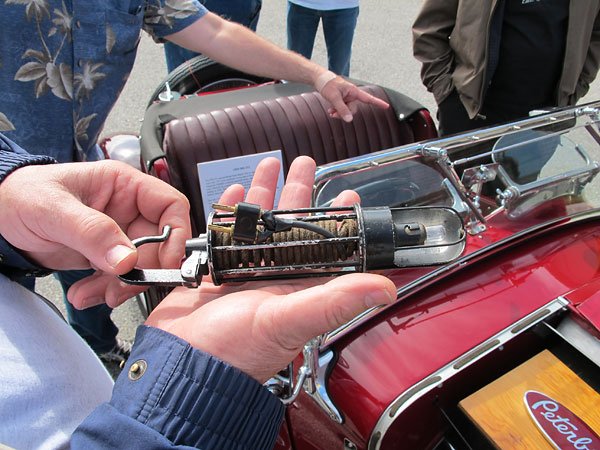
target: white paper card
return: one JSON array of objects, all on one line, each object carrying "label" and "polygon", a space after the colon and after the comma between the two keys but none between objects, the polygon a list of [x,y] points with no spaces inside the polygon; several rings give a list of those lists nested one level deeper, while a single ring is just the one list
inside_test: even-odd
[{"label": "white paper card", "polygon": [[210,161],[197,164],[198,173],[205,217],[207,221],[209,213],[213,211],[212,204],[217,203],[221,195],[226,188],[233,184],[242,184],[247,192],[248,192],[256,168],[262,159],[270,156],[278,159],[281,162],[275,198],[275,207],[278,203],[279,197],[284,184],[282,156],[281,150],[267,152],[247,155],[219,160]]}]

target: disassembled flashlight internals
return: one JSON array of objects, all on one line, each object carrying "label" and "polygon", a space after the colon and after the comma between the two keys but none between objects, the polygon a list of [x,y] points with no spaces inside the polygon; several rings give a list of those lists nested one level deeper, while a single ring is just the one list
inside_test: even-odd
[{"label": "disassembled flashlight internals", "polygon": [[[237,241],[252,244],[257,244],[266,242],[269,237],[276,233],[287,231],[293,228],[300,228],[320,234],[328,238],[335,238],[336,236],[326,229],[308,222],[299,219],[276,216],[282,212],[278,211],[268,210],[262,211],[258,205],[243,202],[239,202],[235,207],[217,204],[212,205],[213,209],[231,212],[235,218],[235,222],[216,222],[210,223],[207,227],[209,231],[230,233],[232,241]],[[260,218],[263,221],[259,224]]]},{"label": "disassembled flashlight internals", "polygon": [[[442,207],[391,208],[386,207],[362,208],[357,204],[350,207],[330,207],[289,210],[261,210],[258,205],[239,203],[234,207],[213,204],[214,209],[226,211],[213,213],[208,218],[208,232],[186,242],[186,258],[180,271],[155,269],[135,270],[120,277],[123,281],[133,284],[197,287],[203,275],[210,274],[215,284],[237,281],[284,279],[318,276],[327,276],[378,269],[444,264],[458,258],[464,249],[466,236],[462,220],[453,209]],[[163,237],[151,237],[140,243],[155,242]]]}]

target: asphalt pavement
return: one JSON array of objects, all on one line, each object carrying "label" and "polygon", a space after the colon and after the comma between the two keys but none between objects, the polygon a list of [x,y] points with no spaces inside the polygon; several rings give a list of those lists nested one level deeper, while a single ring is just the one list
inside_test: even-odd
[{"label": "asphalt pavement", "polygon": [[[412,56],[411,37],[411,25],[421,5],[421,0],[361,0],[360,12],[354,40],[350,77],[386,86],[408,95],[432,111],[436,110],[433,98],[422,85],[419,77],[420,65]],[[109,116],[102,137],[123,133],[138,133],[149,98],[167,73],[162,46],[143,33],[135,65],[120,98]],[[263,4],[257,33],[280,46],[285,47],[286,35],[286,2],[282,0],[266,0]],[[133,339],[137,325],[144,322],[136,301],[130,301],[115,309],[112,316],[120,331],[120,336],[125,339]],[[56,281],[51,276],[39,281],[37,290],[60,306],[62,302],[62,294]],[[312,60],[326,67],[326,51],[322,34],[319,30]],[[596,82],[582,102],[600,99],[600,83]]]}]

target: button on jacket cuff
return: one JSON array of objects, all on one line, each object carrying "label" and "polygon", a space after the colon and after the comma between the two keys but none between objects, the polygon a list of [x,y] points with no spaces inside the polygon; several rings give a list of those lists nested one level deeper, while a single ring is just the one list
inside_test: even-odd
[{"label": "button on jacket cuff", "polygon": [[[203,448],[235,448],[272,449],[279,431],[285,408],[279,400],[254,379],[214,357],[192,347],[186,342],[164,331],[152,327],[140,326],[137,331],[134,347],[121,375],[117,380],[110,404],[126,415],[152,428],[177,445],[185,445]],[[139,361],[143,361],[145,368],[140,377]],[[136,376],[130,377],[131,367],[138,362],[134,369]]]}]

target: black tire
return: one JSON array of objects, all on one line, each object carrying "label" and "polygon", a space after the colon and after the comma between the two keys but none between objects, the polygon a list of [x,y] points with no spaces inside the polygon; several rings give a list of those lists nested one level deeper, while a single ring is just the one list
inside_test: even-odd
[{"label": "black tire", "polygon": [[159,85],[151,97],[149,105],[156,101],[160,100],[159,95],[165,91],[168,82],[171,91],[175,91],[181,95],[191,95],[199,93],[215,91],[259,84],[271,81],[273,79],[247,74],[214,61],[207,57],[200,55],[175,68]]}]

